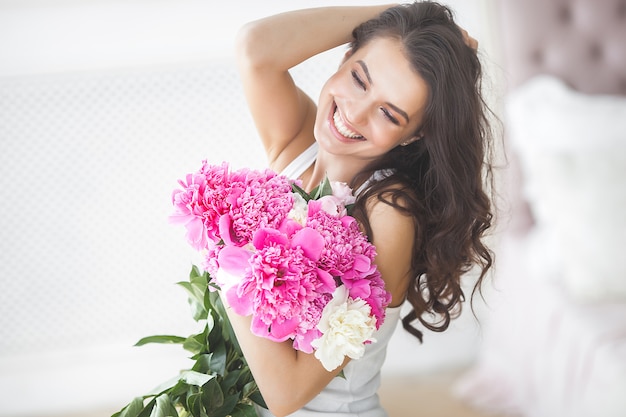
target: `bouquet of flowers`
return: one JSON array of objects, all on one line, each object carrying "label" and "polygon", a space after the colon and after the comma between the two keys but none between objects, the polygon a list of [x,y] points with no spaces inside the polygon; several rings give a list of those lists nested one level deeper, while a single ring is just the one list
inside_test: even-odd
[{"label": "bouquet of flowers", "polygon": [[194,354],[195,366],[145,396],[134,400],[113,417],[147,416],[154,412],[177,416],[256,416],[252,402],[265,406],[236,340],[217,290],[221,290],[226,301],[237,314],[252,316],[251,332],[274,341],[291,340],[295,349],[314,354],[328,371],[338,368],[346,356],[357,360],[363,355],[367,344],[375,341],[372,333],[382,325],[391,298],[373,261],[376,254],[375,248],[361,231],[357,221],[347,213],[356,199],[346,184],[325,180],[310,193],[303,191],[300,183],[269,170],[230,169],[228,164],[212,165],[204,161],[199,171],[185,175],[172,195],[174,211],[169,220],[186,227],[186,241],[203,255],[202,272],[194,265],[188,282],[180,283],[187,291],[195,320],[206,320],[207,325],[202,333],[185,338],[177,336],[150,336],[139,341],[138,345],[149,343],[179,343]]},{"label": "bouquet of flowers", "polygon": [[211,166],[205,161],[198,172],[187,175],[173,195],[174,213],[171,217],[172,221],[186,226],[188,243],[205,253],[204,267],[215,279],[236,314],[253,316],[251,330],[254,334],[279,342],[291,339],[295,349],[309,353],[313,352],[327,370],[333,370],[341,364],[346,355],[356,360],[363,355],[366,343],[375,342],[371,335],[382,324],[390,296],[373,261],[376,254],[374,247],[360,229],[355,219],[348,215],[348,209],[356,200],[347,184],[325,180],[310,194],[303,190],[299,183],[269,170],[259,171],[245,169],[230,171],[227,163]]}]

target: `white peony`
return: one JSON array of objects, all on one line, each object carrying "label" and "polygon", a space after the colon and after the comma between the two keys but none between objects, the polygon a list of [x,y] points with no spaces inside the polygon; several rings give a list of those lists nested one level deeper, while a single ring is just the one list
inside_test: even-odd
[{"label": "white peony", "polygon": [[344,204],[342,200],[332,195],[327,195],[319,198],[318,200],[321,205],[321,209],[332,216],[337,217],[342,217],[346,215],[347,211]]},{"label": "white peony", "polygon": [[346,183],[342,182],[331,182],[332,195],[337,198],[345,205],[353,204],[356,200],[356,197],[353,195],[352,190]]},{"label": "white peony", "polygon": [[346,206],[354,203],[356,199],[352,193],[352,189],[345,183],[341,182],[331,182],[332,195],[326,195],[318,199],[321,205],[321,209],[333,216],[340,217],[347,215],[347,211]]},{"label": "white peony", "polygon": [[342,364],[345,356],[356,360],[364,355],[366,341],[375,342],[372,336],[376,328],[376,320],[371,315],[371,308],[364,300],[348,298],[348,289],[343,285],[336,288],[332,299],[324,308],[321,319],[317,327],[322,332],[322,336],[311,343],[315,349],[315,357],[320,360],[325,369],[331,371]]},{"label": "white peony", "polygon": [[306,225],[307,216],[308,210],[308,204],[304,198],[300,195],[296,193],[293,193],[293,199],[294,199],[292,208],[288,214],[288,218],[293,220],[304,226]]}]

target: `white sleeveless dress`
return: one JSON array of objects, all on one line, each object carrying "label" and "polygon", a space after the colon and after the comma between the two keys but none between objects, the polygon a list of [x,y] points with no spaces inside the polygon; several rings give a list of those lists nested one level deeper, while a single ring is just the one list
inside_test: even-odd
[{"label": "white sleeveless dress", "polygon": [[[293,413],[288,417],[389,417],[381,405],[377,392],[380,386],[381,375],[380,371],[386,356],[387,345],[399,321],[401,307],[386,308],[386,317],[382,326],[375,333],[373,337],[378,341],[366,346],[364,356],[359,359],[350,361],[343,370],[345,378],[336,377],[312,400],[301,409]],[[317,142],[291,162],[281,173],[292,178],[297,178],[314,162],[317,154]],[[257,411],[260,417],[274,417],[269,411],[259,407]]]}]

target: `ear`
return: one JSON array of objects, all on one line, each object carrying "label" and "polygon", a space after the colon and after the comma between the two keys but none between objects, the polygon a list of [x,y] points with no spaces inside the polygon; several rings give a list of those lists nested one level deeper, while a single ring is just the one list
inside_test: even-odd
[{"label": "ear", "polygon": [[420,133],[420,134],[413,136],[406,140],[401,143],[400,142],[400,146],[406,146],[414,142],[423,138],[423,134]]}]

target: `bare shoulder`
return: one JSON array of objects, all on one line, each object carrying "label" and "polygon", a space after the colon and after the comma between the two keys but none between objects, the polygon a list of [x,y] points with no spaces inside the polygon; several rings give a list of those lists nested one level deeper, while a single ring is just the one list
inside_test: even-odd
[{"label": "bare shoulder", "polygon": [[[372,197],[367,203],[368,218],[372,234],[371,238],[377,252],[376,263],[388,289],[392,294],[392,306],[400,305],[404,300],[411,278],[411,262],[413,254],[416,227],[414,217],[403,208],[407,207],[402,198],[395,201],[396,206],[389,204],[390,198],[383,198],[384,202],[377,197]],[[390,196],[393,191],[393,188],[388,190]]]},{"label": "bare shoulder", "polygon": [[368,218],[372,227],[376,224],[386,224],[391,225],[396,224],[404,226],[410,226],[411,231],[414,227],[414,217],[409,211],[408,194],[412,191],[406,191],[400,184],[392,184],[387,186],[376,195],[370,197],[366,204]]}]

